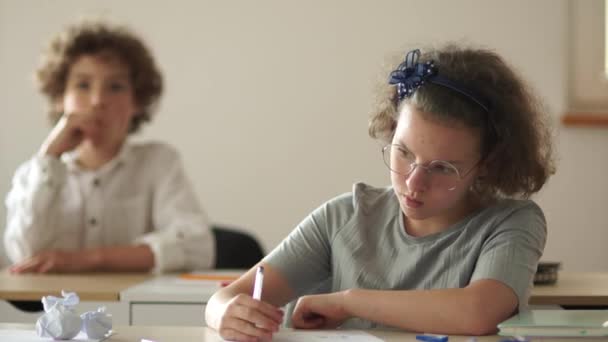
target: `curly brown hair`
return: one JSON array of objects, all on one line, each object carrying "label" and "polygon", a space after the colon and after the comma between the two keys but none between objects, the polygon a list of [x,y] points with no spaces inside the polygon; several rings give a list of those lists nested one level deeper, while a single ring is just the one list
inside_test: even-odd
[{"label": "curly brown hair", "polygon": [[487,174],[476,182],[473,190],[481,196],[493,198],[504,197],[518,197],[526,198],[541,189],[551,174],[555,172],[550,125],[541,102],[535,97],[529,88],[499,55],[489,50],[459,47],[453,44],[449,44],[441,48],[425,50],[420,56],[419,63],[434,60],[441,76],[464,86],[471,92],[483,99],[489,106],[489,112],[468,98],[446,87],[428,82],[416,90],[413,96],[399,100],[396,87],[386,84],[382,86],[376,111],[372,115],[369,127],[369,133],[371,137],[390,142],[394,136],[401,105],[406,103],[427,114],[429,119],[448,125],[463,124],[468,127],[479,129],[481,133],[482,162]]},{"label": "curly brown hair", "polygon": [[64,96],[69,69],[76,60],[83,55],[108,54],[115,56],[128,67],[130,74],[130,79],[133,86],[135,100],[141,111],[133,116],[129,132],[134,133],[140,128],[141,124],[150,120],[163,90],[163,79],[152,55],[141,39],[124,26],[114,26],[98,21],[82,21],[68,27],[53,38],[41,59],[41,64],[36,71],[36,79],[40,90],[48,99],[50,103],[49,115],[50,121],[54,124],[58,121],[62,114],[56,110],[55,105]]}]

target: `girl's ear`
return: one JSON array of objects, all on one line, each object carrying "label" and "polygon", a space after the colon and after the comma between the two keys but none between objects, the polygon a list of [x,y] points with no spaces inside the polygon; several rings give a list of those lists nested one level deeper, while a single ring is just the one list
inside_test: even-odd
[{"label": "girl's ear", "polygon": [[500,148],[494,148],[494,149],[490,151],[487,155],[484,156],[479,164],[477,177],[484,178],[488,176],[489,165],[490,166],[494,163],[500,158],[499,154],[502,149]]}]

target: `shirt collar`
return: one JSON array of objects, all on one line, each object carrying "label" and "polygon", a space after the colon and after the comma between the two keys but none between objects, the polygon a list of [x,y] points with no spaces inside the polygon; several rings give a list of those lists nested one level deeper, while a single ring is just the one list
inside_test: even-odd
[{"label": "shirt collar", "polygon": [[[109,171],[113,169],[118,166],[122,165],[127,162],[131,153],[132,149],[131,144],[126,140],[121,147],[117,155],[108,162],[100,167],[100,168],[92,172],[99,173],[104,173]],[[88,171],[81,168],[77,161],[78,161],[78,150],[72,150],[61,155],[61,159],[67,166],[68,170],[75,172],[84,172]]]}]

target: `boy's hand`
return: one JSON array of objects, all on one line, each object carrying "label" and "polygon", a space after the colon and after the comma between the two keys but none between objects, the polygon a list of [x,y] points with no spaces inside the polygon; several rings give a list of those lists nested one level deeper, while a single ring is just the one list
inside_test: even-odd
[{"label": "boy's hand", "polygon": [[82,272],[90,270],[93,256],[85,251],[74,251],[50,250],[48,251],[41,252],[32,257],[19,263],[14,264],[8,268],[11,273],[63,273]]},{"label": "boy's hand", "polygon": [[100,134],[100,122],[95,115],[91,114],[69,113],[71,114],[64,114],[57,123],[47,137],[41,147],[39,153],[42,155],[49,155],[58,158],[65,152],[73,150],[85,139],[96,140]]}]

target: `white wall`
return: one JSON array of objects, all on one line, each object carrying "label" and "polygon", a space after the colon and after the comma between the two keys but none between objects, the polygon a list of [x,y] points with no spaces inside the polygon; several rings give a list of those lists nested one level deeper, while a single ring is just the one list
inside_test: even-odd
[{"label": "white wall", "polygon": [[[141,138],[163,139],[179,148],[201,200],[213,220],[246,227],[262,240],[266,248],[273,248],[307,213],[330,197],[350,190],[352,182],[364,181],[377,185],[389,184],[388,175],[380,159],[379,144],[367,137],[367,119],[372,106],[374,84],[385,77],[383,62],[409,44],[440,43],[449,40],[460,40],[494,48],[512,62],[546,101],[556,122],[566,107],[567,0],[370,1],[325,0],[196,1],[34,1],[0,0],[0,118],[0,193],[7,193],[13,170],[36,150],[49,128],[45,120],[45,103],[30,81],[40,50],[50,36],[69,22],[83,15],[98,15],[129,25],[147,39],[164,71],[167,88],[159,114]],[[569,270],[608,270],[608,209],[608,180],[605,176],[608,169],[608,130],[559,129],[558,150],[560,157],[559,172],[537,198],[547,215],[550,232],[545,260],[561,260]],[[5,221],[5,208],[1,208],[0,220]]]}]

